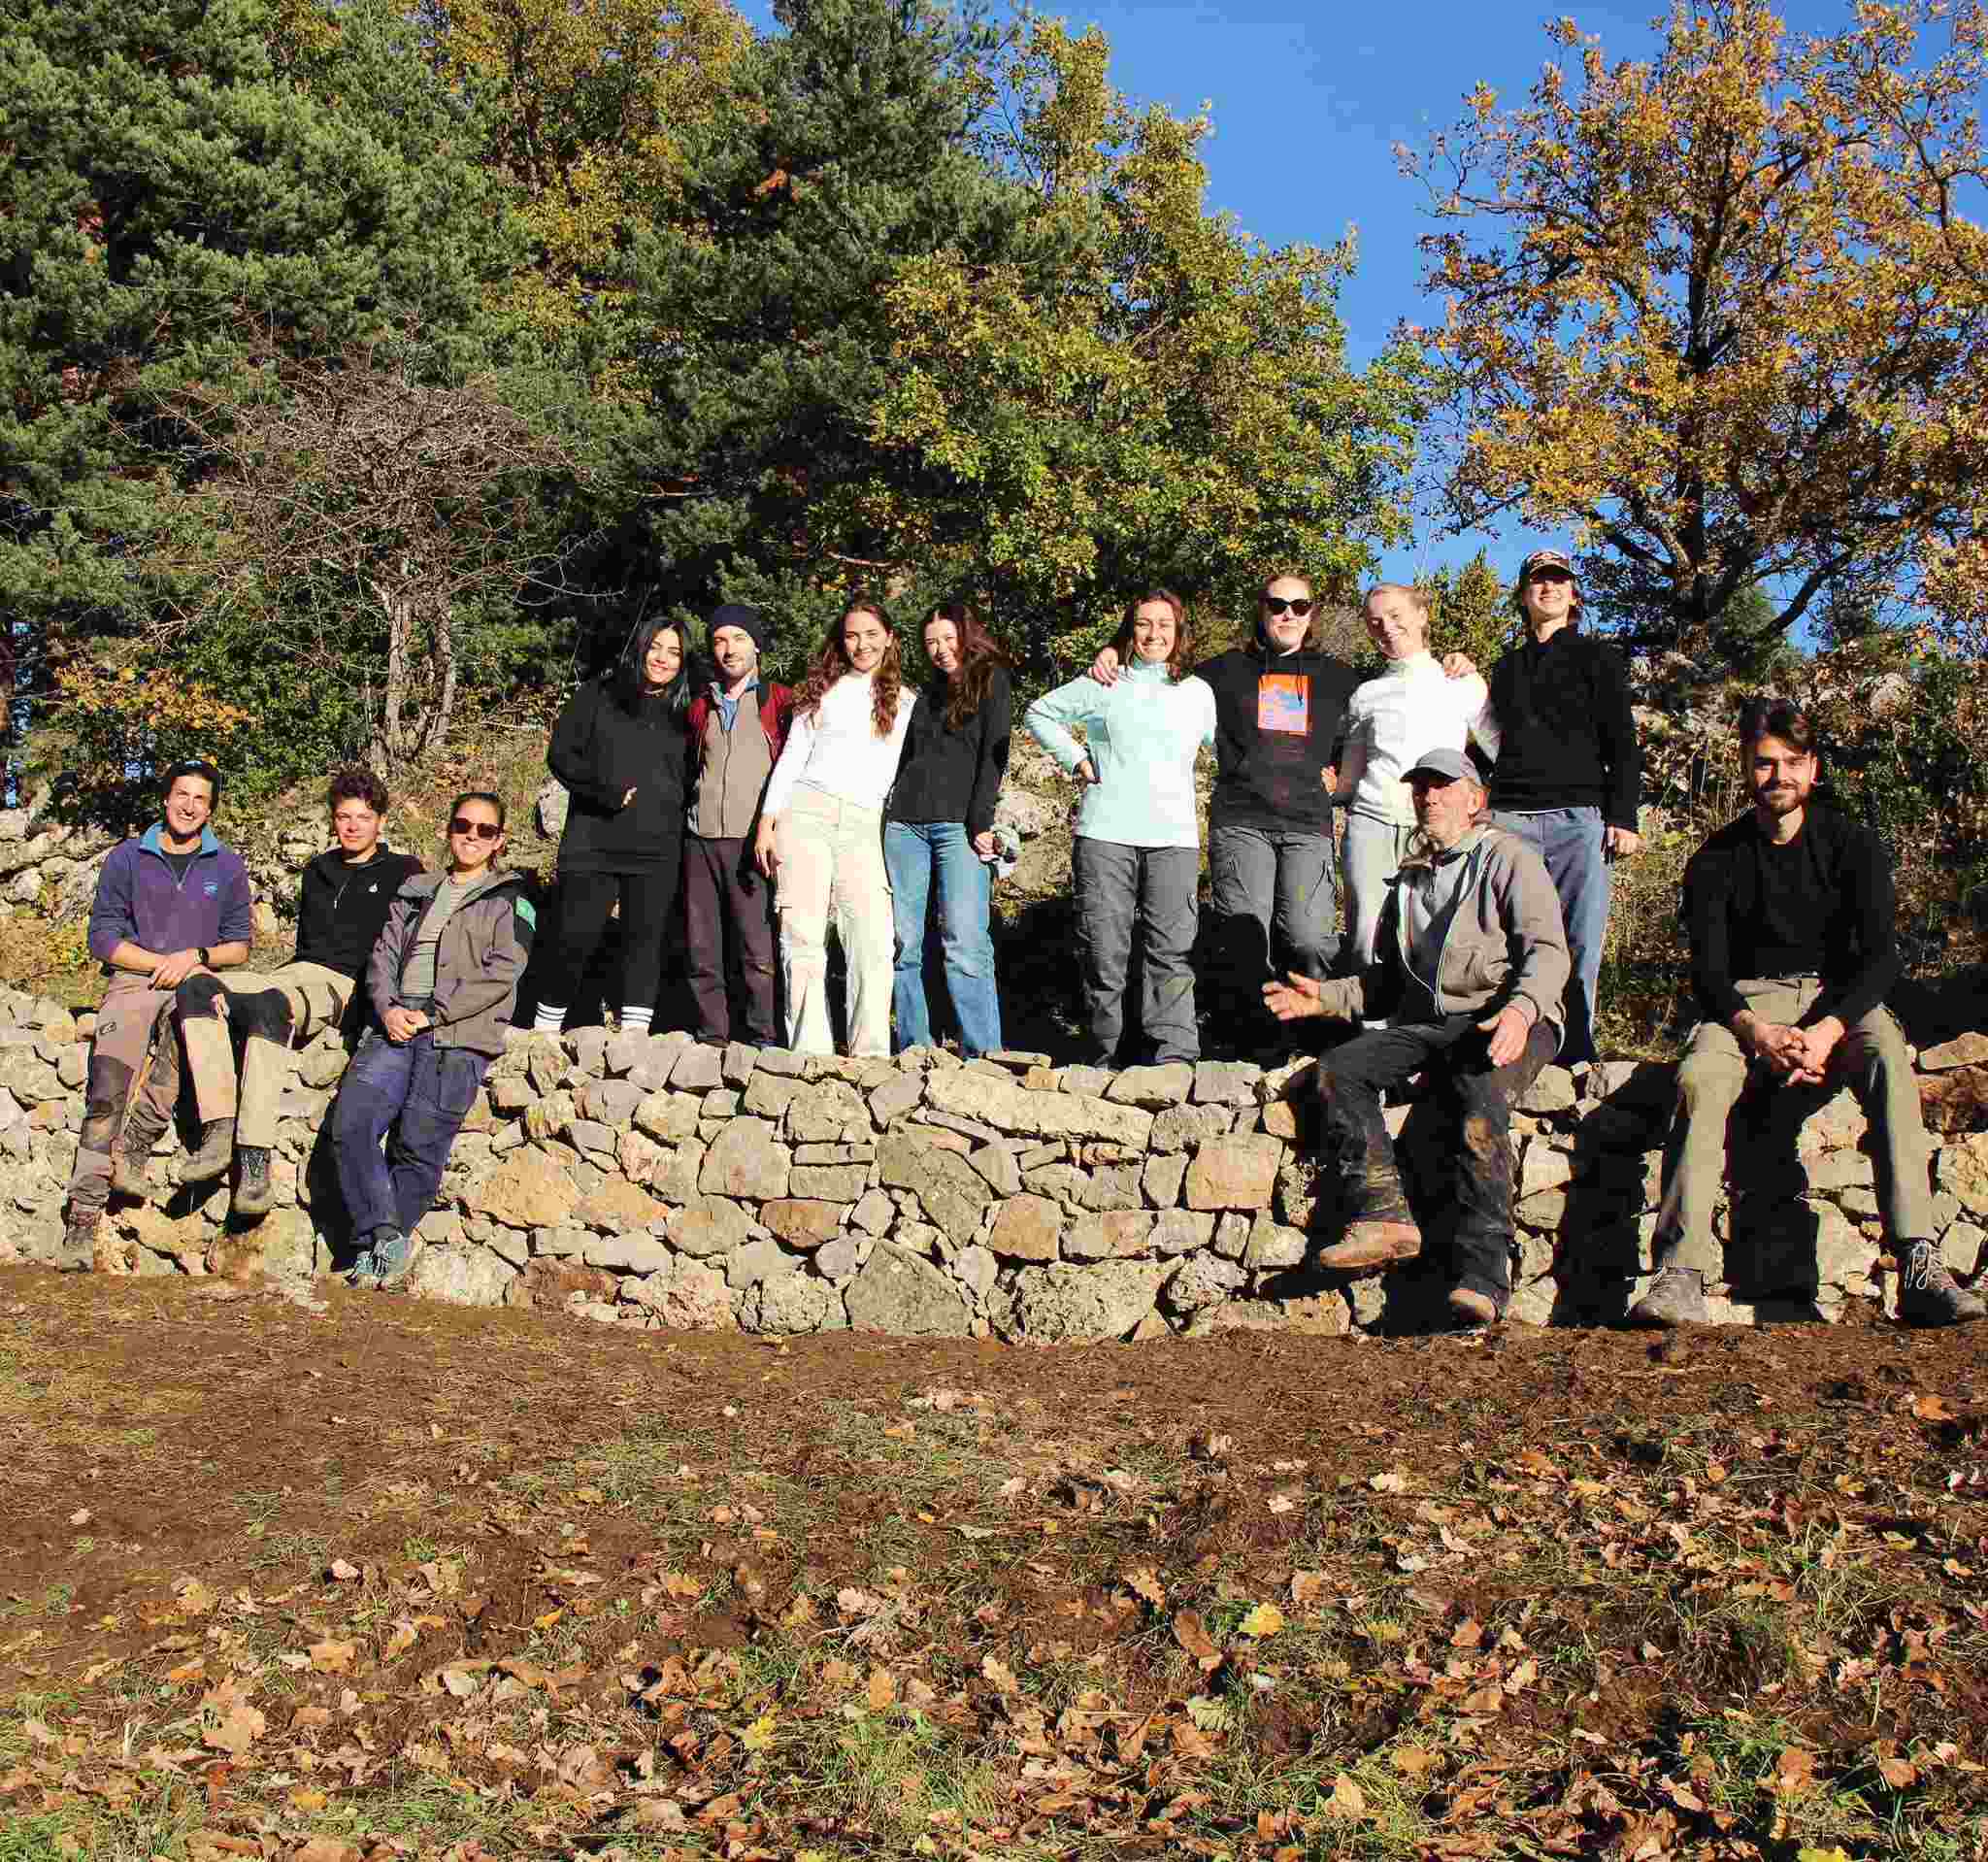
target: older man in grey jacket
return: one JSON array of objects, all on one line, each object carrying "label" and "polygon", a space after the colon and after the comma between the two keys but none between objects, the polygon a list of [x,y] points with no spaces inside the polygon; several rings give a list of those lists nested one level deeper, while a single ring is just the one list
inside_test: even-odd
[{"label": "older man in grey jacket", "polygon": [[1540,855],[1524,841],[1482,822],[1487,792],[1463,753],[1442,748],[1426,754],[1406,774],[1427,855],[1406,861],[1382,909],[1374,962],[1356,977],[1322,981],[1298,976],[1265,986],[1265,1002],[1277,1017],[1388,1018],[1390,1025],[1366,1032],[1322,1057],[1317,1068],[1325,1142],[1334,1158],[1349,1221],[1341,1239],[1317,1251],[1317,1265],[1342,1271],[1381,1269],[1420,1253],[1422,1237],[1409,1212],[1380,1103],[1385,1090],[1424,1072],[1457,1127],[1453,1310],[1468,1322],[1490,1323],[1502,1318],[1509,1296],[1512,1186],[1508,1132],[1511,1108],[1559,1047],[1569,955],[1557,896]]}]

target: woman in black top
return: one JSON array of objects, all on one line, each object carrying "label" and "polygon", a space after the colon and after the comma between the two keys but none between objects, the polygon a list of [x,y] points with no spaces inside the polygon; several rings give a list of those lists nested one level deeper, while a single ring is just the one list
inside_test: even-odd
[{"label": "woman in black top", "polygon": [[623,949],[620,1027],[625,1031],[647,1032],[658,993],[663,945],[679,882],[689,752],[687,715],[693,684],[682,633],[673,622],[651,622],[639,628],[616,665],[574,693],[554,727],[547,757],[551,772],[570,792],[570,810],[557,859],[560,902],[550,963],[534,1031],[559,1031],[582,976],[602,943],[611,911],[619,902]]},{"label": "woman in black top", "polygon": [[937,671],[912,714],[884,829],[884,854],[892,891],[897,949],[893,990],[896,1047],[931,1046],[933,1040],[923,981],[927,901],[937,877],[940,939],[947,984],[967,1056],[1002,1047],[1000,1012],[989,928],[995,809],[1011,748],[1011,661],[964,602],[951,600],[935,609],[922,633],[926,655]]}]

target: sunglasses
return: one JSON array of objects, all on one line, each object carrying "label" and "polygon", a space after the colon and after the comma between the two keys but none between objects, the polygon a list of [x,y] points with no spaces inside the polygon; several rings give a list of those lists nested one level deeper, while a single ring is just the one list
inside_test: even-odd
[{"label": "sunglasses", "polygon": [[1268,613],[1274,616],[1283,615],[1287,610],[1298,618],[1308,617],[1315,605],[1313,598],[1293,598],[1289,599],[1272,596],[1264,596],[1261,600]]},{"label": "sunglasses", "polygon": [[458,815],[452,818],[449,824],[450,833],[456,835],[472,835],[480,841],[493,842],[501,836],[503,829],[496,823],[472,820]]}]

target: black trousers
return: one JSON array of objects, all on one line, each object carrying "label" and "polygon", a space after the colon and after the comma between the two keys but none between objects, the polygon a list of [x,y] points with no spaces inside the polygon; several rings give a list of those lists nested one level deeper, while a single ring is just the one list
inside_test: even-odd
[{"label": "black trousers", "polygon": [[756,870],[750,839],[705,838],[691,833],[685,839],[684,879],[688,982],[700,1040],[720,1043],[736,1038],[777,1046],[782,1039],[777,1005],[776,938],[772,884]]},{"label": "black trousers", "polygon": [[620,907],[622,957],[618,1007],[653,1008],[658,997],[664,948],[682,873],[680,852],[674,848],[660,862],[626,872],[561,873],[554,954],[542,992],[542,1000],[570,1008],[603,941],[613,908]]},{"label": "black trousers", "polygon": [[1383,1124],[1382,1092],[1425,1071],[1442,1115],[1454,1132],[1455,1262],[1459,1283],[1501,1299],[1509,1291],[1509,1245],[1513,1234],[1510,1111],[1556,1051],[1558,1035],[1550,1023],[1535,1022],[1519,1058],[1501,1068],[1490,1065],[1487,1036],[1477,1030],[1478,1014],[1463,1014],[1431,1023],[1412,1023],[1366,1032],[1321,1057],[1317,1073],[1324,1141],[1337,1170],[1342,1205],[1349,1219],[1411,1219],[1393,1142]]}]

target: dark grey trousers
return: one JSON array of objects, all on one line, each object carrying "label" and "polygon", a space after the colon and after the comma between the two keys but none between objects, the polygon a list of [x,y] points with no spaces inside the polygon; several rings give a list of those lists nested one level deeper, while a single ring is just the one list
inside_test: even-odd
[{"label": "dark grey trousers", "polygon": [[1199,1059],[1199,1043],[1191,954],[1197,928],[1199,849],[1190,848],[1142,848],[1078,836],[1073,846],[1074,887],[1083,981],[1093,1050],[1102,1065],[1116,1060],[1126,1031],[1124,999],[1135,932],[1139,936],[1143,974],[1140,1030],[1157,1061]]}]

